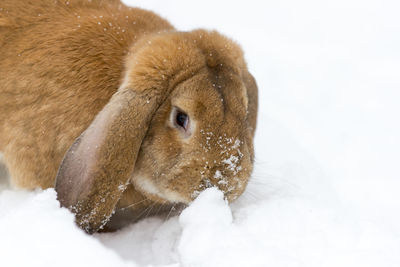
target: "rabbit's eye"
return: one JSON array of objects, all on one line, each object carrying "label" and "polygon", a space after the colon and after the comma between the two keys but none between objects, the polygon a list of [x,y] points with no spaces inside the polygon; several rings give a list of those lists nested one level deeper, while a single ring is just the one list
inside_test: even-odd
[{"label": "rabbit's eye", "polygon": [[181,111],[177,111],[176,114],[175,119],[175,123],[179,126],[187,130],[189,120],[189,116],[183,112]]},{"label": "rabbit's eye", "polygon": [[180,136],[186,139],[186,138],[190,137],[193,132],[193,125],[194,127],[193,121],[190,120],[190,116],[185,112],[181,109],[175,106],[172,106],[172,110],[170,114],[169,121],[169,125],[178,130],[182,134],[184,135]]}]

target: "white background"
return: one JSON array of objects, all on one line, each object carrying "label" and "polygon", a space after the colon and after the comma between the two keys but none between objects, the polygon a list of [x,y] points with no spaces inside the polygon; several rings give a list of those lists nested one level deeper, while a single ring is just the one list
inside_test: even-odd
[{"label": "white background", "polygon": [[72,216],[66,210],[58,208],[54,191],[22,192],[3,188],[0,192],[0,266],[9,266],[274,266],[400,266],[400,129],[399,122],[400,106],[400,2],[385,0],[364,1],[354,0],[316,1],[308,0],[254,1],[226,1],[130,0],[125,2],[131,5],[150,9],[163,16],[180,30],[199,28],[216,29],[237,41],[243,47],[250,70],[257,80],[260,92],[259,119],[256,141],[256,168],[249,188],[243,196],[229,208],[215,191],[206,192],[180,216],[165,221],[155,218],[147,219],[113,234],[87,236],[74,226]]}]

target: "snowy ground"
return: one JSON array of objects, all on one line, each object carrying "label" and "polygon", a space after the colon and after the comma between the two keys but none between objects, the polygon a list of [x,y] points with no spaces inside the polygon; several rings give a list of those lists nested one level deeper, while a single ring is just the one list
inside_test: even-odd
[{"label": "snowy ground", "polygon": [[132,5],[151,9],[164,16],[180,29],[185,30],[201,27],[217,29],[238,41],[244,48],[251,72],[256,76],[260,90],[260,113],[256,142],[257,162],[252,181],[243,197],[228,208],[216,190],[206,191],[183,213],[166,221],[151,217],[115,233],[88,236],[74,226],[72,215],[64,209],[60,209],[53,190],[30,192],[11,191],[0,182],[0,266],[271,266],[396,266],[400,266],[400,126],[399,122],[400,108],[400,2],[392,0],[278,1],[177,1],[141,0],[128,2]]}]

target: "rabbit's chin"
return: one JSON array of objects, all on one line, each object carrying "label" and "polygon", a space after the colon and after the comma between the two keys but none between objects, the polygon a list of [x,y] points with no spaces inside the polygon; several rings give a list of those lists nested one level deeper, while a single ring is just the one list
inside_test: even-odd
[{"label": "rabbit's chin", "polygon": [[186,198],[178,193],[171,190],[161,188],[158,186],[150,179],[145,176],[139,176],[132,179],[132,182],[137,189],[143,194],[150,199],[156,202],[164,202],[189,204],[191,200]]}]

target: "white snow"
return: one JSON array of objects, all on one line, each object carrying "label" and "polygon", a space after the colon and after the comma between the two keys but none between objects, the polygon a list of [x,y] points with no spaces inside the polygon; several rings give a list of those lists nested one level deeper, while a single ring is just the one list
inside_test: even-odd
[{"label": "white snow", "polygon": [[103,246],[99,241],[79,230],[73,221],[73,215],[65,209],[61,209],[57,200],[55,191],[52,189],[44,191],[38,191],[30,193],[6,190],[2,191],[0,195],[0,247],[1,255],[0,260],[1,266],[7,267],[36,266],[125,266],[136,266],[135,264],[126,262],[122,259],[113,251]]},{"label": "white snow", "polygon": [[238,266],[364,266],[400,266],[400,127],[399,122],[400,102],[400,2],[394,0],[278,1],[185,1],[181,0],[159,1],[154,0],[140,1],[129,0],[130,5],[148,8],[168,18],[178,29],[185,30],[202,27],[217,29],[238,41],[244,48],[250,70],[256,78],[260,89],[260,112],[256,141],[256,163],[253,177],[244,195],[230,206],[225,203],[220,192],[212,188],[200,194],[197,200],[179,216],[167,219],[149,218],[127,227],[116,233],[86,235],[73,224],[73,217],[67,210],[59,208],[54,190],[29,192],[12,190],[0,180],[0,266]]}]

